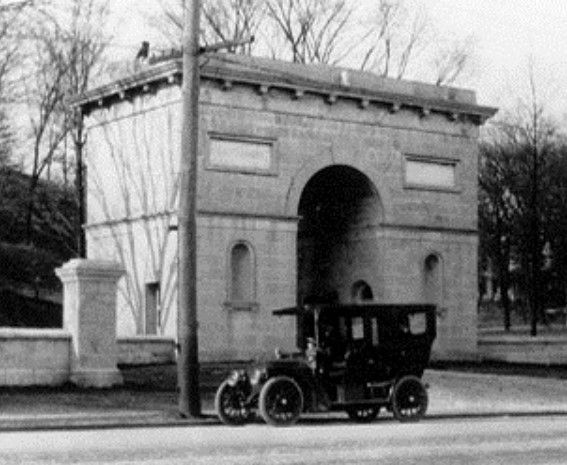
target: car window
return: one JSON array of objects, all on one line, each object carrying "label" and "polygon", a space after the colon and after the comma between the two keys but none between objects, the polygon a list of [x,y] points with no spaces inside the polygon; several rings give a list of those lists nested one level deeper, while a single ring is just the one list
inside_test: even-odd
[{"label": "car window", "polygon": [[348,338],[348,326],[347,319],[344,317],[340,317],[338,320],[338,327],[340,335],[343,340],[347,340]]},{"label": "car window", "polygon": [[409,315],[409,329],[411,334],[416,335],[420,335],[425,334],[427,328],[426,315],[425,313],[417,313]]},{"label": "car window", "polygon": [[360,340],[364,339],[364,322],[362,317],[355,317],[353,318],[352,319],[352,339],[356,341],[356,340]]},{"label": "car window", "polygon": [[371,329],[372,345],[376,348],[379,344],[379,332],[378,321],[376,318],[372,318],[371,321]]}]

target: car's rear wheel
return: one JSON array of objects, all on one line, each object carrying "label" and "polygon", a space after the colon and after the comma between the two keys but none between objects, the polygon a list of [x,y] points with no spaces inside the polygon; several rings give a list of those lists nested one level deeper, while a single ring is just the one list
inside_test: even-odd
[{"label": "car's rear wheel", "polygon": [[392,411],[395,418],[402,422],[417,422],[425,415],[428,405],[428,396],[426,388],[419,378],[412,376],[405,376],[394,385],[392,397]]},{"label": "car's rear wheel", "polygon": [[242,425],[246,423],[250,417],[251,411],[246,402],[246,394],[237,386],[232,386],[226,379],[219,387],[216,393],[215,400],[215,408],[220,419],[224,423],[228,425],[235,426]]},{"label": "car's rear wheel", "polygon": [[352,420],[359,423],[367,423],[373,421],[378,415],[381,407],[370,406],[366,407],[349,408],[346,410],[349,417]]},{"label": "car's rear wheel", "polygon": [[303,395],[300,387],[294,379],[284,376],[280,376],[269,379],[262,388],[259,397],[259,410],[260,414],[266,423],[275,426],[288,426],[297,422],[303,409]]}]

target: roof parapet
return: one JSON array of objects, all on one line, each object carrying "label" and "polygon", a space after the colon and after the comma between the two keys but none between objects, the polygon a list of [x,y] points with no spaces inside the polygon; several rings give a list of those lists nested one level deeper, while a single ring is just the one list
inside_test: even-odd
[{"label": "roof parapet", "polygon": [[[457,121],[464,117],[480,125],[497,112],[496,108],[477,105],[473,92],[455,88],[382,78],[366,72],[312,65],[301,65],[271,60],[223,54],[206,54],[201,56],[201,80],[219,81],[224,90],[229,90],[235,85],[248,85],[255,88],[260,95],[268,94],[271,88],[289,91],[293,99],[301,99],[305,94],[319,95],[329,104],[337,103],[338,99],[356,101],[361,109],[366,109],[372,104],[386,105],[393,114],[404,108],[414,110],[423,118],[433,113],[445,114],[450,121]],[[96,107],[107,106],[138,94],[152,91],[162,85],[179,85],[182,79],[182,63],[178,53],[174,51],[150,61],[154,64],[132,76],[89,91],[74,101],[74,105],[80,107],[86,115]]]}]

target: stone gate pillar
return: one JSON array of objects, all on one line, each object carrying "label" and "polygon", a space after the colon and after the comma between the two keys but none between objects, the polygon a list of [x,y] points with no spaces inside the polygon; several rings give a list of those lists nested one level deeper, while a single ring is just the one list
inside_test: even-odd
[{"label": "stone gate pillar", "polygon": [[116,323],[116,301],[118,280],[126,272],[122,266],[113,262],[78,259],[73,259],[55,271],[64,285],[63,326],[72,336],[71,373],[70,379],[74,384],[84,387],[109,387],[124,382],[117,366]]}]

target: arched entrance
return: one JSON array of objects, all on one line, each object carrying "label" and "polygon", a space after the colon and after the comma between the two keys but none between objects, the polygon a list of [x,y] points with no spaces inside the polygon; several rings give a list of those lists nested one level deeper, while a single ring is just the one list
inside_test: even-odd
[{"label": "arched entrance", "polygon": [[298,229],[297,251],[298,257],[298,301],[332,301],[351,302],[353,285],[362,279],[376,290],[376,277],[379,273],[376,230],[379,226],[382,213],[381,202],[377,191],[371,180],[364,173],[345,165],[335,165],[320,170],[305,185],[299,203],[298,214],[300,218]]}]

